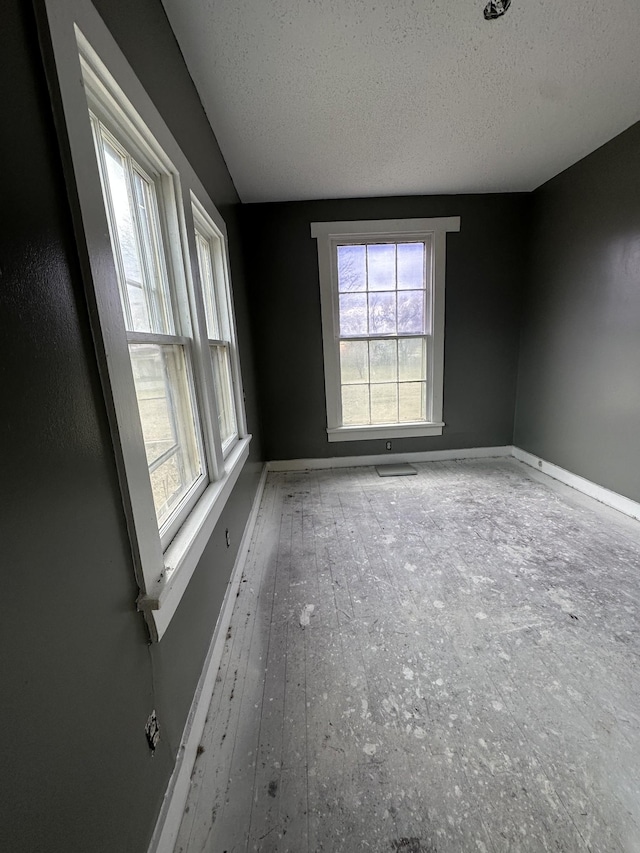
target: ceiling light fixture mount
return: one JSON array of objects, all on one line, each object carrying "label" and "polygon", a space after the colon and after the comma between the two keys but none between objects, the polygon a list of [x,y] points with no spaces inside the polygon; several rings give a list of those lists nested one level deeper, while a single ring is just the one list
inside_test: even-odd
[{"label": "ceiling light fixture mount", "polygon": [[484,16],[485,20],[493,20],[504,15],[511,5],[511,0],[490,0],[484,8]]}]

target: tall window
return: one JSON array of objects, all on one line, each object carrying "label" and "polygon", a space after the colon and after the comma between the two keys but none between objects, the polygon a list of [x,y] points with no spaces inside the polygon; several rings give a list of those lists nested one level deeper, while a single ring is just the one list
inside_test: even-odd
[{"label": "tall window", "polygon": [[139,593],[136,606],[144,613],[152,639],[159,640],[168,627],[245,464],[249,452],[231,294],[225,224],[194,171],[91,4],[61,4],[56,0],[44,0],[55,63],[54,83],[62,97],[55,107],[69,186],[88,303],[113,440]]},{"label": "tall window", "polygon": [[169,281],[167,255],[162,232],[156,181],[112,134],[93,113],[91,119],[114,257],[152,492],[160,535],[166,534],[175,515],[185,511],[206,485],[206,471],[193,378],[189,317],[180,317]]},{"label": "tall window", "polygon": [[431,264],[427,269],[426,260],[431,254],[430,241],[400,243],[368,243],[336,245],[337,263],[341,403],[344,425],[394,424],[426,421],[427,348],[432,339],[429,307]]},{"label": "tall window", "polygon": [[459,230],[459,219],[418,220],[317,223],[312,224],[312,235],[318,239],[327,402],[329,441],[441,434],[442,430],[442,390],[444,315],[444,235],[447,230]]},{"label": "tall window", "polygon": [[238,433],[233,377],[234,368],[232,322],[232,315],[225,263],[220,239],[213,224],[197,205],[193,209],[199,270],[205,308],[208,344],[213,369],[215,393],[218,410],[219,429],[224,453],[228,450]]}]

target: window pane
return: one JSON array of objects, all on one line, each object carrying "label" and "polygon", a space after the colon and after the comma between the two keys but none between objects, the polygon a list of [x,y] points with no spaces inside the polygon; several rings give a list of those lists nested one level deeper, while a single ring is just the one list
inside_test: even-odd
[{"label": "window pane", "polygon": [[216,345],[211,347],[214,376],[214,387],[218,409],[218,415],[221,439],[223,445],[237,434],[237,426],[228,346]]},{"label": "window pane", "polygon": [[[410,241],[343,245],[336,248],[340,313],[340,378],[344,425],[400,423],[425,421],[427,416],[427,386],[426,359],[430,304],[430,263],[431,239],[427,237],[420,240]],[[355,337],[367,337],[366,341],[343,340]],[[364,276],[366,284],[366,294],[362,293]]]},{"label": "window pane", "polygon": [[134,228],[126,179],[124,158],[106,141],[104,147],[108,178],[112,194],[112,202],[115,216],[117,232],[122,252],[122,257],[125,273],[128,280],[141,284],[142,280],[141,266],[136,236]]},{"label": "window pane", "polygon": [[160,371],[155,352],[144,355],[139,352],[131,355],[138,402],[148,464],[151,465],[170,449],[177,447],[177,434],[166,385],[166,376]]},{"label": "window pane", "polygon": [[365,341],[340,341],[340,348],[341,376],[341,384],[347,384],[369,382],[368,343]]},{"label": "window pane", "polygon": [[369,303],[369,322],[370,334],[396,334],[396,292],[392,293],[372,293],[368,295]]},{"label": "window pane", "polygon": [[371,423],[397,423],[398,419],[398,386],[395,382],[394,383],[370,385],[371,405]]},{"label": "window pane", "polygon": [[342,387],[342,395],[343,425],[361,425],[370,423],[369,404],[369,385],[346,385]]},{"label": "window pane", "polygon": [[174,331],[172,319],[169,315],[169,304],[168,290],[162,265],[159,226],[155,198],[155,187],[134,170],[133,175],[133,184],[138,216],[138,225],[142,241],[144,285],[148,294],[147,299],[151,312],[152,331],[170,334]]},{"label": "window pane", "polygon": [[424,243],[407,243],[397,245],[397,276],[398,282],[397,286],[399,290],[407,289],[409,290],[422,288],[425,286],[424,275]]},{"label": "window pane", "polygon": [[216,301],[215,281],[213,272],[210,246],[207,240],[200,234],[196,232],[196,240],[198,260],[207,325],[207,334],[210,339],[221,340],[223,336],[221,331]]},{"label": "window pane", "polygon": [[340,309],[340,332],[341,336],[367,335],[367,298],[366,294],[341,294],[339,298]]},{"label": "window pane", "polygon": [[401,383],[399,386],[399,416],[400,422],[425,420],[426,416],[425,411],[425,383],[421,382],[413,383]]},{"label": "window pane", "polygon": [[137,285],[128,279],[127,284],[129,303],[131,314],[131,322],[127,326],[139,331],[150,331],[151,326],[147,302],[144,289],[141,285]]},{"label": "window pane", "polygon": [[123,309],[129,330],[151,331],[150,315],[143,288],[142,265],[127,183],[125,159],[104,139],[103,144],[108,182],[113,213],[108,218],[116,220],[111,222],[120,251],[120,256],[126,281],[120,285],[126,289],[128,295],[122,294]]},{"label": "window pane", "polygon": [[424,380],[426,376],[425,341],[421,338],[398,339],[398,357],[399,381]]},{"label": "window pane", "polygon": [[150,477],[158,525],[161,526],[171,513],[172,508],[176,506],[179,501],[179,496],[184,495],[183,482],[183,474],[177,453],[170,456],[150,472]]},{"label": "window pane", "polygon": [[191,487],[204,472],[196,429],[194,407],[183,347],[151,344],[131,344],[129,348],[137,397],[158,523],[161,527]]},{"label": "window pane", "polygon": [[367,246],[368,274],[368,289],[372,291],[387,290],[395,290],[396,285],[395,280],[395,244],[372,244]]},{"label": "window pane", "polygon": [[397,346],[395,340],[372,340],[369,345],[370,349],[370,382],[389,382],[397,380]]},{"label": "window pane", "polygon": [[425,332],[424,309],[424,291],[405,291],[398,294],[398,333],[412,333],[421,334]]},{"label": "window pane", "polygon": [[132,160],[124,156],[103,136],[102,143],[106,167],[105,181],[108,186],[109,199],[105,201],[113,239],[117,242],[112,248],[119,262],[118,269],[119,276],[124,275],[125,281],[119,281],[127,330],[174,334],[168,286],[163,263],[163,255],[154,185],[134,169]]},{"label": "window pane", "polygon": [[361,245],[351,245],[347,246],[337,246],[338,289],[342,292],[349,291],[364,291],[366,288],[366,247]]}]

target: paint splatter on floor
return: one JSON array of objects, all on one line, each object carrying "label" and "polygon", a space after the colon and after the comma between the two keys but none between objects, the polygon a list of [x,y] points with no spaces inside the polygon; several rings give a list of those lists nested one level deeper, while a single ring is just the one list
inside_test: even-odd
[{"label": "paint splatter on floor", "polygon": [[304,606],[300,615],[299,622],[302,627],[307,627],[310,623],[311,617],[315,609],[315,605],[311,604],[308,604]]},{"label": "paint splatter on floor", "polygon": [[640,622],[640,526],[506,460],[418,464],[416,477],[381,479],[368,468],[269,475],[246,568],[227,638],[176,849],[185,853],[233,849],[264,853],[469,853],[542,853],[626,853],[640,849]]}]

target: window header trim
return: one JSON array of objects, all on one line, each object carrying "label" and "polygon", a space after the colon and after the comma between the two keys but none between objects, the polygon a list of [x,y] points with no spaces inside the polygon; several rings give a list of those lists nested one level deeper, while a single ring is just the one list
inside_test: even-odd
[{"label": "window header trim", "polygon": [[422,218],[408,219],[320,222],[311,222],[311,236],[316,239],[326,237],[336,237],[348,235],[350,241],[361,236],[370,240],[373,236],[388,237],[392,234],[396,240],[398,235],[415,236],[422,234],[433,234],[439,232],[455,232],[460,231],[460,217],[438,217],[436,218]]}]

